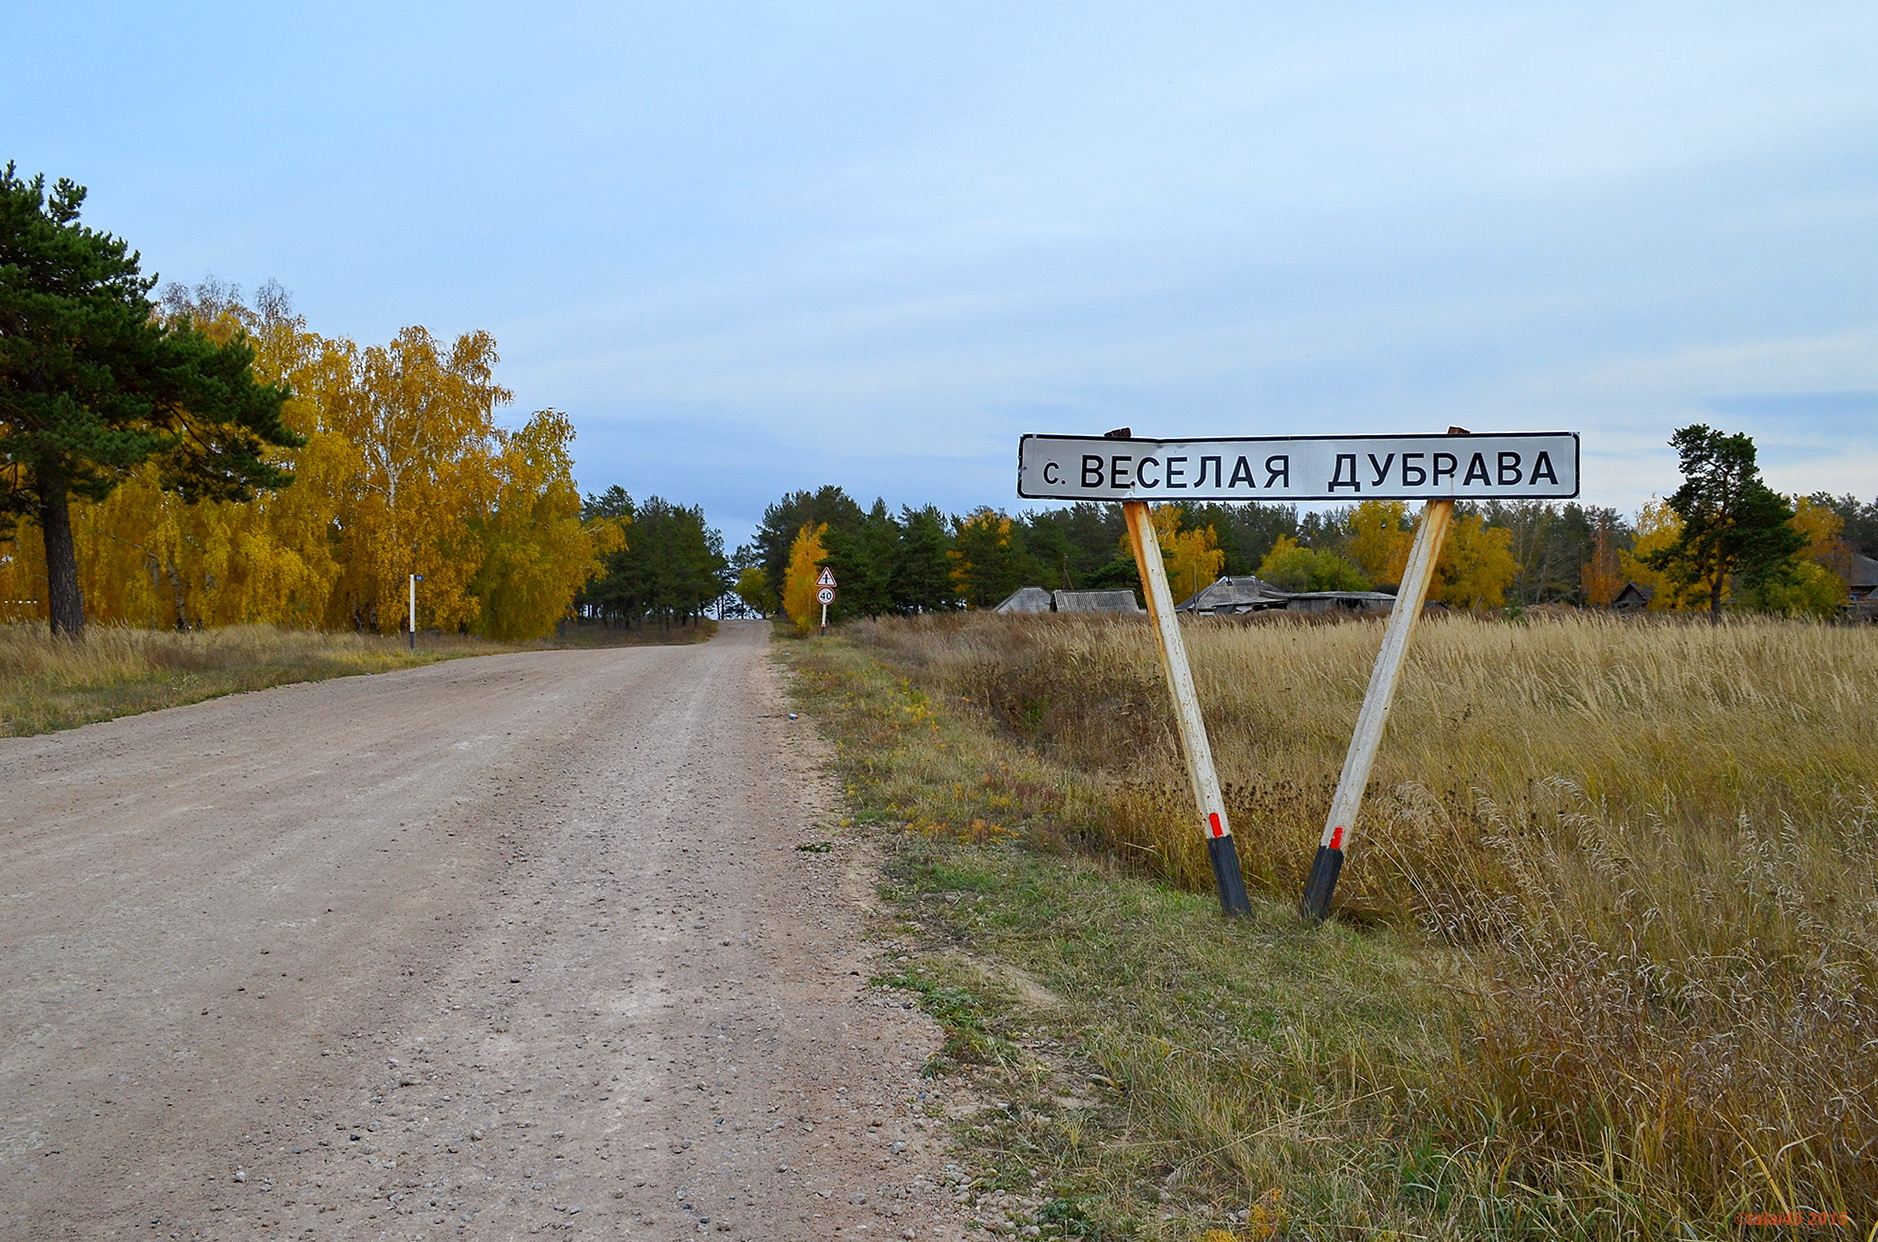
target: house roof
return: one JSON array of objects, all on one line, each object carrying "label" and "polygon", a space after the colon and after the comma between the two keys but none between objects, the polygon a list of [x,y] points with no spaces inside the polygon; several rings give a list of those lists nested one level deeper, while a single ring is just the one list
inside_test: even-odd
[{"label": "house roof", "polygon": [[1055,610],[1059,612],[1110,612],[1139,613],[1144,611],[1138,604],[1133,590],[1059,591],[1052,593]]},{"label": "house roof", "polygon": [[1288,596],[1257,577],[1246,575],[1237,577],[1223,576],[1198,591],[1176,606],[1176,612],[1246,611],[1280,607]]},{"label": "house roof", "polygon": [[1852,552],[1850,559],[1849,571],[1847,575],[1848,585],[1855,589],[1878,587],[1878,560],[1857,552]]},{"label": "house roof", "polygon": [[1397,598],[1389,593],[1370,591],[1316,591],[1291,594],[1285,601],[1284,606],[1289,611],[1314,612],[1325,612],[1333,610],[1356,610],[1366,612],[1392,612]]},{"label": "house roof", "polygon": [[1001,613],[1031,613],[1048,612],[1052,610],[1052,596],[1040,586],[1027,586],[1020,588],[994,607],[994,611]]},{"label": "house roof", "polygon": [[1369,591],[1312,591],[1291,594],[1288,598],[1305,600],[1318,599],[1352,600],[1373,602],[1384,601],[1394,602],[1396,596],[1387,592]]}]

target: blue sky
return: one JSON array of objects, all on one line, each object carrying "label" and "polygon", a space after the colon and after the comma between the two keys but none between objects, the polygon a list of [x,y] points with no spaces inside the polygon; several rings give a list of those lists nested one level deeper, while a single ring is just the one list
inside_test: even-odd
[{"label": "blue sky", "polygon": [[32,5],[5,0],[9,71],[0,82],[0,159],[90,185],[89,221],[128,237],[165,279],[282,283],[315,328],[373,342],[412,322],[444,334],[486,327],[501,341],[514,418],[552,404],[574,417],[579,481],[702,504],[734,545],[783,491],[835,481],[865,502],[1013,505],[1016,437],[1132,426],[1145,436],[1558,429],[1583,431],[1585,498],[1629,509],[1676,484],[1668,433],[1692,420],[1754,433],[1776,487],[1878,495],[1878,6],[1863,4],[1028,4]]}]

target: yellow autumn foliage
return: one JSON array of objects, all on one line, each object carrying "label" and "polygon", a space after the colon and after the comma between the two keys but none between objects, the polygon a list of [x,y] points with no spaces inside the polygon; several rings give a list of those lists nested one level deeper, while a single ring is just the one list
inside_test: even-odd
[{"label": "yellow autumn foliage", "polygon": [[1225,552],[1220,548],[1216,529],[1211,526],[1181,529],[1181,509],[1173,504],[1152,507],[1151,514],[1171,594],[1177,603],[1211,584],[1219,575],[1225,560]]},{"label": "yellow autumn foliage", "polygon": [[[1664,499],[1654,497],[1640,509],[1635,526],[1635,536],[1631,551],[1619,553],[1619,562],[1625,579],[1654,592],[1647,608],[1660,611],[1682,611],[1709,606],[1702,588],[1693,585],[1680,589],[1663,575],[1645,563],[1645,558],[1674,544],[1681,533],[1682,519]],[[1724,600],[1729,595],[1724,584]]]},{"label": "yellow autumn foliage", "polygon": [[1431,597],[1452,608],[1473,609],[1497,609],[1505,606],[1505,592],[1519,573],[1519,564],[1510,551],[1512,532],[1506,528],[1489,526],[1479,514],[1469,514],[1455,518],[1441,547]]},{"label": "yellow autumn foliage", "polygon": [[1590,560],[1580,569],[1580,582],[1586,606],[1600,609],[1609,607],[1625,584],[1615,534],[1609,521],[1600,520],[1592,532]]},{"label": "yellow autumn foliage", "polygon": [[566,415],[553,409],[538,412],[519,432],[497,434],[502,449],[493,464],[497,489],[493,508],[476,527],[483,546],[483,560],[471,587],[482,608],[475,629],[488,637],[509,641],[550,632],[568,608],[570,582],[577,586],[598,569],[601,556],[624,545],[624,532],[615,521],[603,520],[582,524],[580,496],[571,476],[572,462],[568,447],[575,433]]},{"label": "yellow autumn foliage", "polygon": [[1845,555],[1848,549],[1842,538],[1845,522],[1844,518],[1827,506],[1807,496],[1791,497],[1795,510],[1791,525],[1807,537],[1808,543],[1802,555],[1828,568],[1834,568],[1846,559]]},{"label": "yellow autumn foliage", "polygon": [[819,623],[820,605],[816,598],[819,563],[828,556],[822,540],[828,528],[826,523],[803,525],[792,544],[783,590],[783,610],[805,635]]},{"label": "yellow autumn foliage", "polygon": [[1368,500],[1356,504],[1343,520],[1345,538],[1344,554],[1375,586],[1398,586],[1401,580],[1413,541],[1413,530],[1409,527],[1407,505],[1401,500]]},{"label": "yellow autumn foliage", "polygon": [[[541,410],[516,431],[498,426],[493,411],[511,395],[494,381],[495,341],[475,331],[446,344],[420,327],[405,328],[388,345],[368,347],[315,333],[279,300],[252,310],[227,300],[195,305],[189,312],[203,330],[222,339],[244,331],[256,352],[256,376],[292,387],[282,419],[307,442],[273,457],[296,476],[294,484],[243,503],[205,501],[190,505],[163,488],[155,464],[133,473],[102,503],[73,505],[74,537],[87,614],[102,623],[190,629],[252,623],[394,632],[405,625],[407,575],[421,573],[420,625],[514,640],[548,634],[621,535],[616,522],[582,524],[569,447],[574,431],[565,414]],[[0,619],[44,618],[45,574],[39,541],[31,536],[0,543]]]}]

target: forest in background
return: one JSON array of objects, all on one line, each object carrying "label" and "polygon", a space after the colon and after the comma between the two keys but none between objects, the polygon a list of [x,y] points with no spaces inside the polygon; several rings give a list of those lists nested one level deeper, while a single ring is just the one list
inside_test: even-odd
[{"label": "forest in background", "polygon": [[[1013,515],[989,506],[957,517],[928,506],[891,512],[881,499],[865,510],[839,486],[790,493],[768,508],[754,540],[731,558],[740,598],[751,609],[799,616],[813,596],[812,575],[823,565],[835,571],[840,589],[829,620],[991,607],[1023,585],[1069,590],[1139,588],[1119,505],[1091,501]],[[1454,608],[1477,610],[1557,604],[1603,608],[1631,581],[1651,592],[1653,610],[1694,610],[1704,602],[1647,561],[1679,539],[1683,521],[1665,499],[1652,499],[1634,519],[1610,508],[1545,502],[1462,503],[1445,547],[1432,597]],[[1401,501],[1370,501],[1304,514],[1291,504],[1167,504],[1152,511],[1173,594],[1178,601],[1224,575],[1256,575],[1282,590],[1394,590],[1412,542],[1414,512]],[[1791,498],[1792,524],[1806,542],[1792,581],[1734,600],[1739,605],[1786,615],[1832,616],[1844,602],[1852,554],[1878,557],[1878,502],[1819,494]]]},{"label": "forest in background", "polygon": [[[682,625],[713,610],[806,615],[818,569],[832,568],[841,585],[830,621],[990,607],[1024,585],[1070,590],[1139,588],[1119,505],[1088,502],[1012,514],[988,505],[959,516],[933,506],[863,507],[838,485],[791,492],[767,507],[754,539],[729,554],[703,509],[653,496],[640,503],[619,485],[581,499],[573,479],[572,427],[565,413],[543,409],[514,431],[497,426],[494,412],[511,397],[495,380],[496,342],[484,332],[445,342],[414,326],[380,347],[314,332],[274,285],[248,301],[213,279],[193,289],[167,287],[162,310],[223,339],[241,332],[256,351],[256,375],[292,387],[283,418],[307,443],[276,455],[295,483],[247,502],[186,501],[146,463],[102,502],[73,508],[86,608],[100,621],[150,628],[196,629],[250,623],[392,634],[405,626],[407,574],[421,572],[420,627],[507,640],[546,636],[568,615],[619,625]],[[1650,589],[1654,610],[1699,607],[1645,560],[1675,541],[1682,523],[1667,501],[1653,498],[1635,517],[1580,503],[1504,502],[1459,505],[1432,597],[1454,608],[1606,607],[1627,581]],[[1401,501],[1373,501],[1313,512],[1282,504],[1167,504],[1153,511],[1174,594],[1181,599],[1223,575],[1257,575],[1283,590],[1393,590],[1407,557],[1415,513]],[[1818,494],[1790,499],[1807,545],[1800,579],[1773,595],[1737,601],[1762,611],[1827,617],[1841,605],[1850,554],[1878,557],[1878,501]],[[41,619],[44,570],[34,541],[0,533],[0,620]]]}]

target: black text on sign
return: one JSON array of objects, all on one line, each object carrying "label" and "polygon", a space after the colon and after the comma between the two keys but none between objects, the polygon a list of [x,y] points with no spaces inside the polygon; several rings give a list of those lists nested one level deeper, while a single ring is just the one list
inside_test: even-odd
[{"label": "black text on sign", "polygon": [[1026,435],[1020,440],[1018,493],[1022,498],[1077,500],[1156,500],[1163,499],[1299,501],[1361,499],[1566,499],[1578,496],[1578,433],[1544,432],[1448,436],[1251,437],[1176,441],[1074,436]]}]

